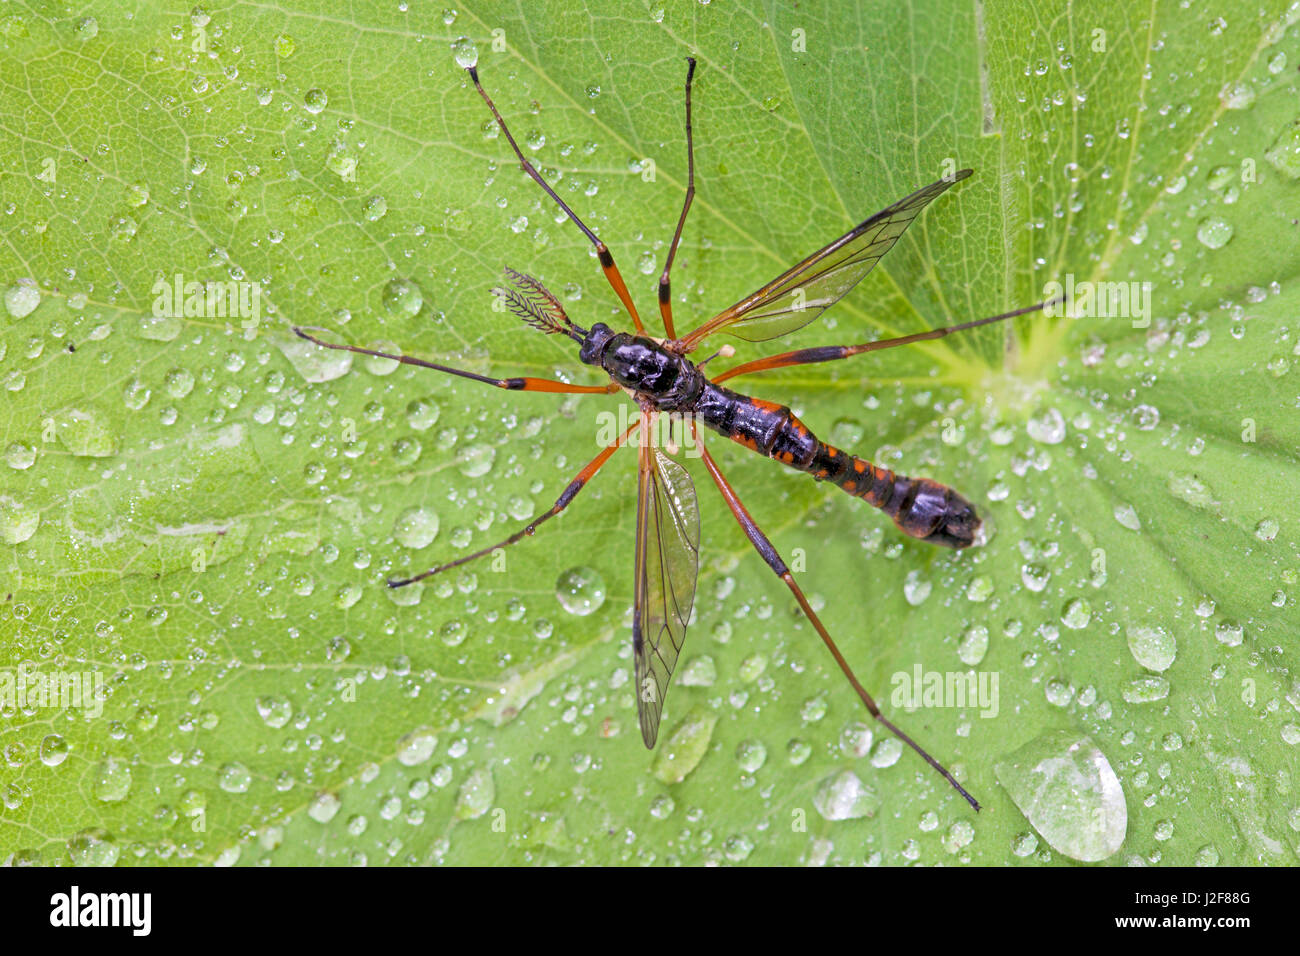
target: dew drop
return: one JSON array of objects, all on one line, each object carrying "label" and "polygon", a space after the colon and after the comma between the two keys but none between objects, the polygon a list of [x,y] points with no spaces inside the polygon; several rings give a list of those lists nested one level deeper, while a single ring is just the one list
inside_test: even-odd
[{"label": "dew drop", "polygon": [[1135,509],[1132,505],[1125,503],[1121,503],[1114,506],[1113,513],[1116,521],[1124,527],[1134,531],[1140,531],[1142,526],[1138,515]]},{"label": "dew drop", "polygon": [[393,537],[402,546],[415,550],[427,547],[436,537],[440,527],[440,520],[437,512],[420,506],[414,506],[403,511],[394,522]]},{"label": "dew drop", "polygon": [[456,818],[462,820],[476,819],[489,812],[496,797],[495,784],[491,771],[483,767],[476,767],[469,774],[459,790],[455,801],[454,814]]},{"label": "dew drop", "polygon": [[256,708],[259,716],[267,726],[276,729],[282,728],[287,725],[292,715],[292,704],[287,697],[279,695],[271,695],[258,698],[256,702]]},{"label": "dew drop", "polygon": [[116,864],[120,855],[120,851],[111,835],[101,828],[91,828],[80,831],[66,843],[68,853],[72,863],[77,866],[111,867]]},{"label": "dew drop", "polygon": [[7,495],[0,495],[0,541],[10,545],[20,544],[32,538],[39,526],[41,518],[39,511],[20,500]]},{"label": "dew drop", "polygon": [[119,802],[128,796],[132,783],[132,772],[129,764],[119,758],[109,757],[99,763],[96,769],[92,787],[94,797],[103,802]]},{"label": "dew drop", "polygon": [[328,106],[328,96],[324,91],[318,88],[313,88],[306,93],[304,97],[304,106],[307,111],[313,114],[319,114]]},{"label": "dew drop", "polygon": [[819,814],[827,821],[837,821],[873,817],[881,805],[882,800],[874,788],[867,785],[851,770],[844,770],[825,778],[820,782],[813,796],[813,803]]},{"label": "dew drop", "polygon": [[1049,408],[1040,414],[1029,419],[1027,423],[1026,429],[1030,437],[1036,441],[1046,444],[1059,444],[1064,440],[1066,433],[1066,423],[1061,413],[1056,408]]},{"label": "dew drop", "polygon": [[1197,238],[1206,247],[1212,249],[1218,249],[1226,245],[1233,235],[1233,227],[1225,220],[1219,217],[1213,216],[1204,219],[1199,223],[1197,231]]},{"label": "dew drop", "polygon": [[1127,808],[1123,789],[1107,758],[1089,738],[1070,730],[1049,732],[1031,741],[995,766],[996,777],[1037,832],[1057,851],[1082,862],[1098,862],[1111,856],[1122,846],[1127,830]]},{"label": "dew drop", "polygon": [[666,739],[661,739],[652,764],[652,774],[664,784],[680,783],[696,768],[706,753],[711,742],[717,718],[713,713],[696,708],[692,710],[675,725]]},{"label": "dew drop", "polygon": [[404,278],[396,278],[389,281],[384,287],[381,298],[383,306],[390,314],[400,318],[414,318],[420,311],[424,302],[422,288],[412,280]]},{"label": "dew drop", "polygon": [[7,288],[4,294],[4,302],[6,310],[13,319],[21,319],[32,313],[39,306],[41,299],[40,291],[35,280],[28,278],[21,278]]},{"label": "dew drop", "polygon": [[560,574],[555,586],[555,595],[561,606],[571,614],[583,618],[593,613],[603,605],[606,595],[606,586],[602,576],[596,570],[583,566],[567,569]]},{"label": "dew drop", "polygon": [[1177,652],[1176,637],[1163,627],[1143,624],[1129,626],[1127,630],[1128,646],[1133,657],[1140,666],[1152,671],[1162,672],[1170,667],[1174,661]]},{"label": "dew drop", "polygon": [[404,735],[398,742],[397,749],[397,756],[398,762],[405,766],[415,766],[427,762],[432,756],[437,744],[437,737],[431,729],[421,728]]}]

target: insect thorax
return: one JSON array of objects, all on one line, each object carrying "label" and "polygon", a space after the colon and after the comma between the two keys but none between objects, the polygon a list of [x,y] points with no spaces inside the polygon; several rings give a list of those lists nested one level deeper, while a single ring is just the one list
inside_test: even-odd
[{"label": "insect thorax", "polygon": [[662,412],[691,411],[704,388],[705,380],[703,373],[688,359],[670,351],[661,344],[647,337],[614,332],[602,323],[597,323],[584,338],[579,357],[585,363],[603,368],[617,384],[646,399]]}]

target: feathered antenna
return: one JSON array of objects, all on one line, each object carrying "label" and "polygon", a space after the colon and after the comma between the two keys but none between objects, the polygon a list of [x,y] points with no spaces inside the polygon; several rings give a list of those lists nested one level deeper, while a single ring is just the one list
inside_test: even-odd
[{"label": "feathered antenna", "polygon": [[562,333],[579,342],[583,342],[587,331],[576,327],[568,317],[558,299],[536,279],[528,275],[506,267],[504,271],[507,279],[516,288],[496,287],[491,291],[501,298],[508,309],[529,325],[547,334]]}]

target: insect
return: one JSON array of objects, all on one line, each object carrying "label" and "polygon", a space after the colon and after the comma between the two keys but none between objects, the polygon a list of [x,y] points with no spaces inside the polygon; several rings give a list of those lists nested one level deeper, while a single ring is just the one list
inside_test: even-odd
[{"label": "insect", "polygon": [[603,273],[632,320],[636,333],[616,332],[600,321],[585,329],[572,322],[559,300],[532,276],[506,268],[507,286],[493,290],[513,314],[543,333],[565,335],[579,345],[579,361],[608,373],[608,385],[587,386],[536,377],[494,378],[408,356],[326,341],[311,333],[323,330],[295,326],[295,334],[317,345],[431,369],[508,390],[576,394],[628,392],[639,408],[639,418],[578,472],[547,511],[504,540],[409,578],[389,581],[391,588],[409,585],[517,543],[565,510],[618,449],[637,441],[638,463],[633,639],[639,722],[648,749],[656,743],[664,698],[684,642],[696,590],[700,538],[698,500],[689,472],[653,441],[659,415],[685,422],[709,475],[752,546],[790,591],[871,715],[943,776],[978,811],[979,805],[946,768],[885,716],[855,675],[778,552],[720,470],[700,436],[701,425],[749,449],[835,485],[886,513],[905,534],[947,547],[962,549],[974,542],[980,521],[970,501],[937,481],[900,475],[820,441],[787,407],[738,393],[721,384],[739,376],[792,366],[843,360],[855,355],[937,338],[1037,311],[1045,302],[1000,315],[904,336],[854,345],[807,348],[745,362],[709,379],[702,366],[718,357],[735,353],[728,345],[700,363],[688,356],[715,334],[726,333],[751,342],[772,340],[806,326],[850,291],[878,262],[928,203],[973,172],[967,168],[922,188],[871,217],[681,338],[675,332],[670,275],[695,192],[691,92],[696,62],[689,57],[685,90],[688,176],[684,202],[659,281],[658,302],[666,338],[649,336],[609,249],[550,186],[523,154],[472,65],[466,71],[521,165],[593,245]]}]

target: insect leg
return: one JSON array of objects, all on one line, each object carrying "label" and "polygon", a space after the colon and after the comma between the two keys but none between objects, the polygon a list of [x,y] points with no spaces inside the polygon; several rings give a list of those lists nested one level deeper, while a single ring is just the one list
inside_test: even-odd
[{"label": "insect leg", "polygon": [[919,755],[950,783],[975,810],[979,811],[980,805],[951,774],[948,770],[910,737],[882,715],[874,700],[861,684],[795,581],[788,567],[765,534],[757,525],[708,452],[699,436],[697,426],[692,422],[692,428],[705,465],[726,503],[748,538],[763,559],[784,582],[794,595],[797,602],[824,642],[844,674],[872,716]]},{"label": "insect leg", "polygon": [[847,358],[855,355],[944,337],[955,332],[971,329],[1020,316],[1043,309],[1048,303],[1043,302],[999,315],[950,326],[933,329],[909,335],[850,346],[833,346],[809,348],[770,356],[744,363],[727,370],[711,381],[717,383],[746,374],[799,365],[820,363]]},{"label": "insect leg", "polygon": [[607,247],[558,195],[523,154],[500,113],[481,84],[475,66],[466,67],[470,78],[491,112],[524,170],[560,207],[593,244],[605,276],[621,302],[632,318],[637,332],[644,333],[645,329],[628,292],[626,285]]},{"label": "insect leg", "polygon": [[658,296],[660,309],[668,339],[676,339],[672,315],[670,273],[676,253],[680,243],[685,221],[695,193],[691,97],[692,80],[696,65],[695,58],[687,57],[688,69],[685,89],[686,111],[686,136],[688,156],[688,182],[683,207],[667,256],[664,269],[660,279]]},{"label": "insect leg", "polygon": [[632,433],[640,424],[639,420],[634,423],[619,437],[602,451],[580,471],[564,490],[551,508],[523,528],[499,542],[468,555],[438,566],[406,579],[389,579],[387,583],[390,588],[406,586],[452,568],[459,566],[513,544],[534,533],[541,524],[562,512],[572,501],[596,473],[627,440]]},{"label": "insect leg", "polygon": [[382,352],[352,345],[327,342],[309,333],[306,328],[294,326],[292,331],[301,338],[324,348],[351,352],[443,372],[476,381],[502,389],[571,394],[610,393],[618,391],[618,386],[613,383],[603,386],[582,386],[550,379],[523,377],[499,379],[430,362],[409,356]]}]

